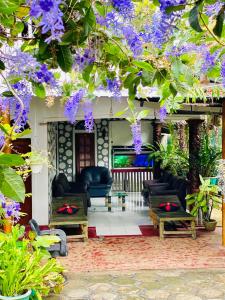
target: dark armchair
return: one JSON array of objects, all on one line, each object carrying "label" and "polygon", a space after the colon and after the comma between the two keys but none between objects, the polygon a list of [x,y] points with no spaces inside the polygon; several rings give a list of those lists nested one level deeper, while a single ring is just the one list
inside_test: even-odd
[{"label": "dark armchair", "polygon": [[90,197],[105,197],[109,192],[111,188],[112,184],[113,181],[109,171],[106,167],[101,167],[95,166],[97,167],[92,166],[94,167],[88,167],[84,168],[81,172],[80,177],[81,182],[85,185],[87,185],[87,190],[90,195]]},{"label": "dark armchair", "polygon": [[85,194],[83,206],[84,206],[85,213],[87,214],[87,207],[91,207],[90,196],[87,190],[87,184],[80,182],[69,182],[65,174],[63,173],[59,173],[54,179],[52,185],[52,193],[54,198],[61,197],[61,198],[66,197],[76,197],[76,194]]}]

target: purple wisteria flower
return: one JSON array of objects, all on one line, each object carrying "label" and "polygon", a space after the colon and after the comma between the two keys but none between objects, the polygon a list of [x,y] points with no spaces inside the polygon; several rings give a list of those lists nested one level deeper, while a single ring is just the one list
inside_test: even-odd
[{"label": "purple wisteria flower", "polygon": [[88,101],[84,103],[83,108],[84,113],[85,127],[86,131],[90,133],[91,132],[93,131],[94,125],[93,108],[92,102]]},{"label": "purple wisteria flower", "polygon": [[202,56],[203,61],[201,69],[201,72],[205,74],[206,72],[207,74],[207,71],[211,69],[215,66],[218,55],[219,52],[217,51],[212,54],[208,51],[205,51]]},{"label": "purple wisteria flower", "polygon": [[221,73],[223,87],[225,88],[225,56],[223,56],[223,59],[221,65],[221,70],[220,75]]},{"label": "purple wisteria flower", "polygon": [[25,81],[21,81],[13,85],[13,87],[16,91],[18,96],[19,96],[22,101],[24,105],[24,110],[23,108],[22,114],[19,120],[18,119],[20,115],[21,110],[21,106],[17,99],[13,98],[12,98],[14,105],[13,109],[14,111],[14,121],[17,121],[17,126],[16,131],[19,131],[24,128],[28,120],[28,115],[30,111],[30,104],[32,97],[32,92],[29,85],[27,81],[23,80]]},{"label": "purple wisteria flower", "polygon": [[122,30],[124,36],[130,49],[133,53],[134,56],[136,57],[141,55],[143,51],[143,44],[138,33],[135,31],[133,26],[131,25],[126,25],[128,26],[124,26]]},{"label": "purple wisteria flower", "polygon": [[161,122],[165,122],[164,121],[167,115],[167,110],[165,106],[162,106],[159,111],[159,117]]},{"label": "purple wisteria flower", "polygon": [[136,154],[140,154],[141,152],[142,142],[141,127],[141,123],[142,122],[138,121],[135,123],[131,124],[131,128],[132,134],[133,139],[134,147]]},{"label": "purple wisteria flower", "polygon": [[85,49],[83,54],[81,54],[77,53],[75,57],[75,63],[79,66],[79,70],[81,71],[89,65],[93,64],[95,60],[95,55],[93,51],[93,50],[86,48],[88,49]]},{"label": "purple wisteria flower", "polygon": [[222,7],[225,3],[220,1],[216,1],[216,3],[209,5],[205,5],[204,10],[205,8],[205,14],[210,17],[213,16],[219,15],[218,14]]},{"label": "purple wisteria flower", "polygon": [[118,13],[114,10],[112,11],[107,13],[105,17],[97,15],[96,16],[96,20],[99,25],[104,26],[111,29],[114,29],[115,32],[120,32],[123,24],[121,21],[121,18],[120,18]]},{"label": "purple wisteria flower", "polygon": [[44,83],[48,84],[52,86],[56,86],[56,81],[52,72],[49,71],[46,64],[42,64],[39,69],[40,70],[36,71],[33,77],[34,80],[39,83]]},{"label": "purple wisteria flower", "polygon": [[130,0],[112,0],[112,4],[115,9],[125,18],[131,18],[133,16],[134,12],[134,6],[132,1]]},{"label": "purple wisteria flower", "polygon": [[85,91],[84,89],[80,89],[79,91],[74,94],[74,95],[69,98],[65,104],[64,111],[65,116],[67,117],[70,122],[70,123],[74,124],[76,121],[76,117],[79,107],[80,102],[85,95]]},{"label": "purple wisteria flower", "polygon": [[13,201],[6,201],[4,196],[1,193],[0,202],[1,200],[1,205],[4,210],[5,214],[5,217],[12,217],[15,221],[19,221],[20,217],[20,203]]},{"label": "purple wisteria flower", "polygon": [[45,34],[49,32],[51,33],[49,37],[45,39],[46,44],[52,42],[50,41],[56,40],[61,41],[61,38],[64,33],[63,14],[59,7],[62,1],[60,0],[28,0],[27,2],[30,6],[31,7],[30,11],[30,15],[32,19],[37,19],[41,18],[39,25],[42,29],[42,34]]},{"label": "purple wisteria flower", "polygon": [[5,136],[2,130],[0,128],[0,150],[2,148],[5,142]]},{"label": "purple wisteria flower", "polygon": [[121,93],[121,84],[120,80],[119,80],[115,78],[113,79],[106,79],[107,87],[108,91],[110,91],[111,92],[114,99],[116,100],[120,100],[122,96]]},{"label": "purple wisteria flower", "polygon": [[144,30],[146,31],[141,33],[141,36],[145,42],[150,42],[156,47],[160,49],[161,49],[163,45],[170,37],[173,32],[174,29],[177,22],[182,14],[182,11],[167,13],[166,10],[168,7],[173,6],[184,4],[186,3],[186,0],[159,0],[160,4],[160,11],[156,11],[154,15],[153,14],[152,22],[151,26],[147,26]]}]

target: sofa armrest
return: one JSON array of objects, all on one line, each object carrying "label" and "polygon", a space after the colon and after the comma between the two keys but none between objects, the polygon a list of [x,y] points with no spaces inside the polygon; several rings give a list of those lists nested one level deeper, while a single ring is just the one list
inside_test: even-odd
[{"label": "sofa armrest", "polygon": [[151,190],[151,195],[177,195],[178,193],[178,191],[176,190],[170,190],[167,189],[163,190],[154,190],[156,191],[152,190],[154,191]]},{"label": "sofa armrest", "polygon": [[70,182],[69,185],[70,185],[70,189],[69,193],[79,193],[86,192],[87,190],[87,185],[86,183],[76,182]]}]

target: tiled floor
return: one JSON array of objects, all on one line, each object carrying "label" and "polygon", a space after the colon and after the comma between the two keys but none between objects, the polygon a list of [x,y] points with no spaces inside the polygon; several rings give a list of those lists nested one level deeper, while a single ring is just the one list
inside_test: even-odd
[{"label": "tiled floor", "polygon": [[117,197],[112,197],[112,211],[108,213],[108,209],[105,205],[105,198],[92,198],[91,201],[92,205],[88,212],[88,222],[90,227],[96,227],[96,232],[98,236],[121,235],[142,235],[138,225],[150,225],[151,223],[149,218],[148,213],[149,208],[144,205],[143,199],[140,193],[128,193],[128,196],[126,198],[126,210],[122,212],[121,204],[119,202]]}]

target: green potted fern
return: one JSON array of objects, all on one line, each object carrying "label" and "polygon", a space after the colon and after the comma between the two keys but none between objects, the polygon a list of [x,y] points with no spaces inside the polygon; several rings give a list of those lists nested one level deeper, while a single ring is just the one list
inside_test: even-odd
[{"label": "green potted fern", "polygon": [[[0,251],[0,299],[9,300],[29,300],[40,300],[43,296],[47,296],[51,291],[58,292],[62,288],[64,280],[62,273],[63,269],[55,259],[46,257],[46,251],[43,251],[45,247],[48,247],[51,243],[56,242],[52,236],[48,241],[49,237],[38,237],[38,240],[32,240],[23,237],[24,233],[24,228],[18,225],[13,226],[12,232],[8,234],[0,233],[0,242],[1,246]],[[42,242],[39,238],[44,238]]]},{"label": "green potted fern", "polygon": [[208,179],[204,180],[202,176],[200,174],[200,180],[201,184],[199,187],[199,191],[195,193],[187,195],[186,197],[187,203],[191,208],[190,212],[193,216],[197,216],[200,210],[202,213],[203,219],[203,223],[207,231],[214,231],[216,227],[218,221],[211,219],[212,210],[215,208],[216,209],[220,209],[221,207],[222,200],[220,195],[219,194],[219,187],[216,185],[211,185],[210,183],[210,179]]}]

